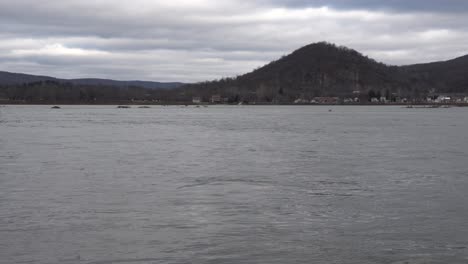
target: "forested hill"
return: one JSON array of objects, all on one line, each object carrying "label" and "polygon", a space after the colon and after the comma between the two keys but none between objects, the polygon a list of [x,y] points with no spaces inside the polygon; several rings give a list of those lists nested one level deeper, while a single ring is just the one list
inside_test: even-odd
[{"label": "forested hill", "polygon": [[219,94],[231,100],[242,98],[248,100],[263,101],[290,102],[298,98],[310,99],[317,96],[327,96],[350,97],[357,92],[364,94],[372,93],[385,95],[394,94],[401,97],[416,98],[424,96],[431,91],[444,92],[456,91],[461,92],[468,92],[468,83],[467,58],[463,57],[452,61],[401,67],[385,65],[365,56],[354,50],[344,47],[339,47],[333,44],[322,42],[303,47],[280,59],[242,76],[184,86],[184,92],[187,96],[194,95],[199,95],[205,98],[212,94]]},{"label": "forested hill", "polygon": [[90,103],[119,103],[142,102],[153,102],[158,101],[158,98],[168,98],[167,93],[174,89],[184,84],[180,83],[167,83],[136,81],[119,81],[103,79],[74,79],[68,80],[45,76],[38,76],[18,73],[0,72],[0,101],[6,103],[69,103],[73,104]]},{"label": "forested hill", "polygon": [[468,55],[451,60],[424,64],[404,66],[400,68],[405,71],[406,71],[416,79],[423,83],[428,87],[433,87],[435,91],[449,93],[468,93]]},{"label": "forested hill", "polygon": [[0,71],[0,85],[18,85],[36,82],[45,81],[53,81],[63,83],[68,83],[76,85],[99,86],[127,87],[137,87],[151,89],[170,89],[179,87],[183,85],[183,83],[177,82],[163,82],[141,81],[119,81],[107,79],[90,78],[80,79],[61,79],[53,77],[32,75],[20,73],[15,73]]},{"label": "forested hill", "polygon": [[13,73],[4,71],[0,71],[0,85],[4,86],[7,85],[17,85],[41,81],[52,80],[59,80],[57,79],[52,77],[36,75],[32,75],[20,73]]}]

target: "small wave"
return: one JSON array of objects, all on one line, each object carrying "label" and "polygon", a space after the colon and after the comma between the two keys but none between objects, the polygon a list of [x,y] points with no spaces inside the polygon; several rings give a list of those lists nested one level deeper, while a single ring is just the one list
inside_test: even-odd
[{"label": "small wave", "polygon": [[145,262],[149,262],[158,261],[161,259],[153,258],[142,258],[138,259],[124,259],[106,260],[98,261],[88,262],[88,264],[103,264],[120,263],[130,263]]},{"label": "small wave", "polygon": [[358,183],[354,181],[331,181],[321,180],[323,181],[319,181],[317,182],[323,185],[358,185]]},{"label": "small wave", "polygon": [[329,193],[319,192],[315,192],[313,193],[309,193],[309,195],[318,196],[328,196],[345,197],[351,197],[354,195],[350,194],[346,194],[348,193],[343,194],[337,193]]},{"label": "small wave", "polygon": [[227,183],[237,183],[258,184],[271,184],[271,182],[251,179],[242,179],[230,178],[226,179],[214,178],[209,178],[207,179],[197,179],[195,183],[179,187],[176,189],[181,189],[195,187],[207,185],[213,185]]}]

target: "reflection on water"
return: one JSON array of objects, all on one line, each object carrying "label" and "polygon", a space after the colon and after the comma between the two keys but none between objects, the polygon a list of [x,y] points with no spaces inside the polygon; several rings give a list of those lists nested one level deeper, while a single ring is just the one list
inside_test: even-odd
[{"label": "reflection on water", "polygon": [[468,133],[468,109],[406,109],[398,107],[333,107],[333,112],[328,111],[329,107],[256,107],[252,106],[195,108],[164,107],[120,109],[110,106],[65,106],[55,111],[48,106],[8,106],[0,108],[0,263],[349,263],[468,263]]}]

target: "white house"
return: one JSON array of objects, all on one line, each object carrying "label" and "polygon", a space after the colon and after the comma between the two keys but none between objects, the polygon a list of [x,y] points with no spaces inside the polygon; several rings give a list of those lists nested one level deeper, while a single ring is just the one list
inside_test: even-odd
[{"label": "white house", "polygon": [[308,100],[299,98],[295,100],[294,103],[297,104],[304,104],[310,102]]},{"label": "white house", "polygon": [[451,101],[451,97],[445,96],[440,96],[434,101],[437,103],[447,103]]}]

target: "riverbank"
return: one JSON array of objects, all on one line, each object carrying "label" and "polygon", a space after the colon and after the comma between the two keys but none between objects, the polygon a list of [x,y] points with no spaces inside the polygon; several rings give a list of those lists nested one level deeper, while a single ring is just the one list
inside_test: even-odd
[{"label": "riverbank", "polygon": [[257,102],[253,103],[226,103],[222,104],[212,103],[200,103],[200,104],[188,102],[127,102],[129,101],[120,102],[116,101],[112,102],[82,102],[78,103],[68,102],[30,102],[8,101],[1,101],[0,105],[117,105],[140,106],[166,106],[171,105],[200,106],[226,105],[237,106],[247,105],[270,106],[274,105],[281,106],[405,106],[409,108],[440,108],[445,106],[454,107],[468,107],[468,103],[446,103],[442,104],[426,103],[363,103],[319,104],[276,103]]}]

